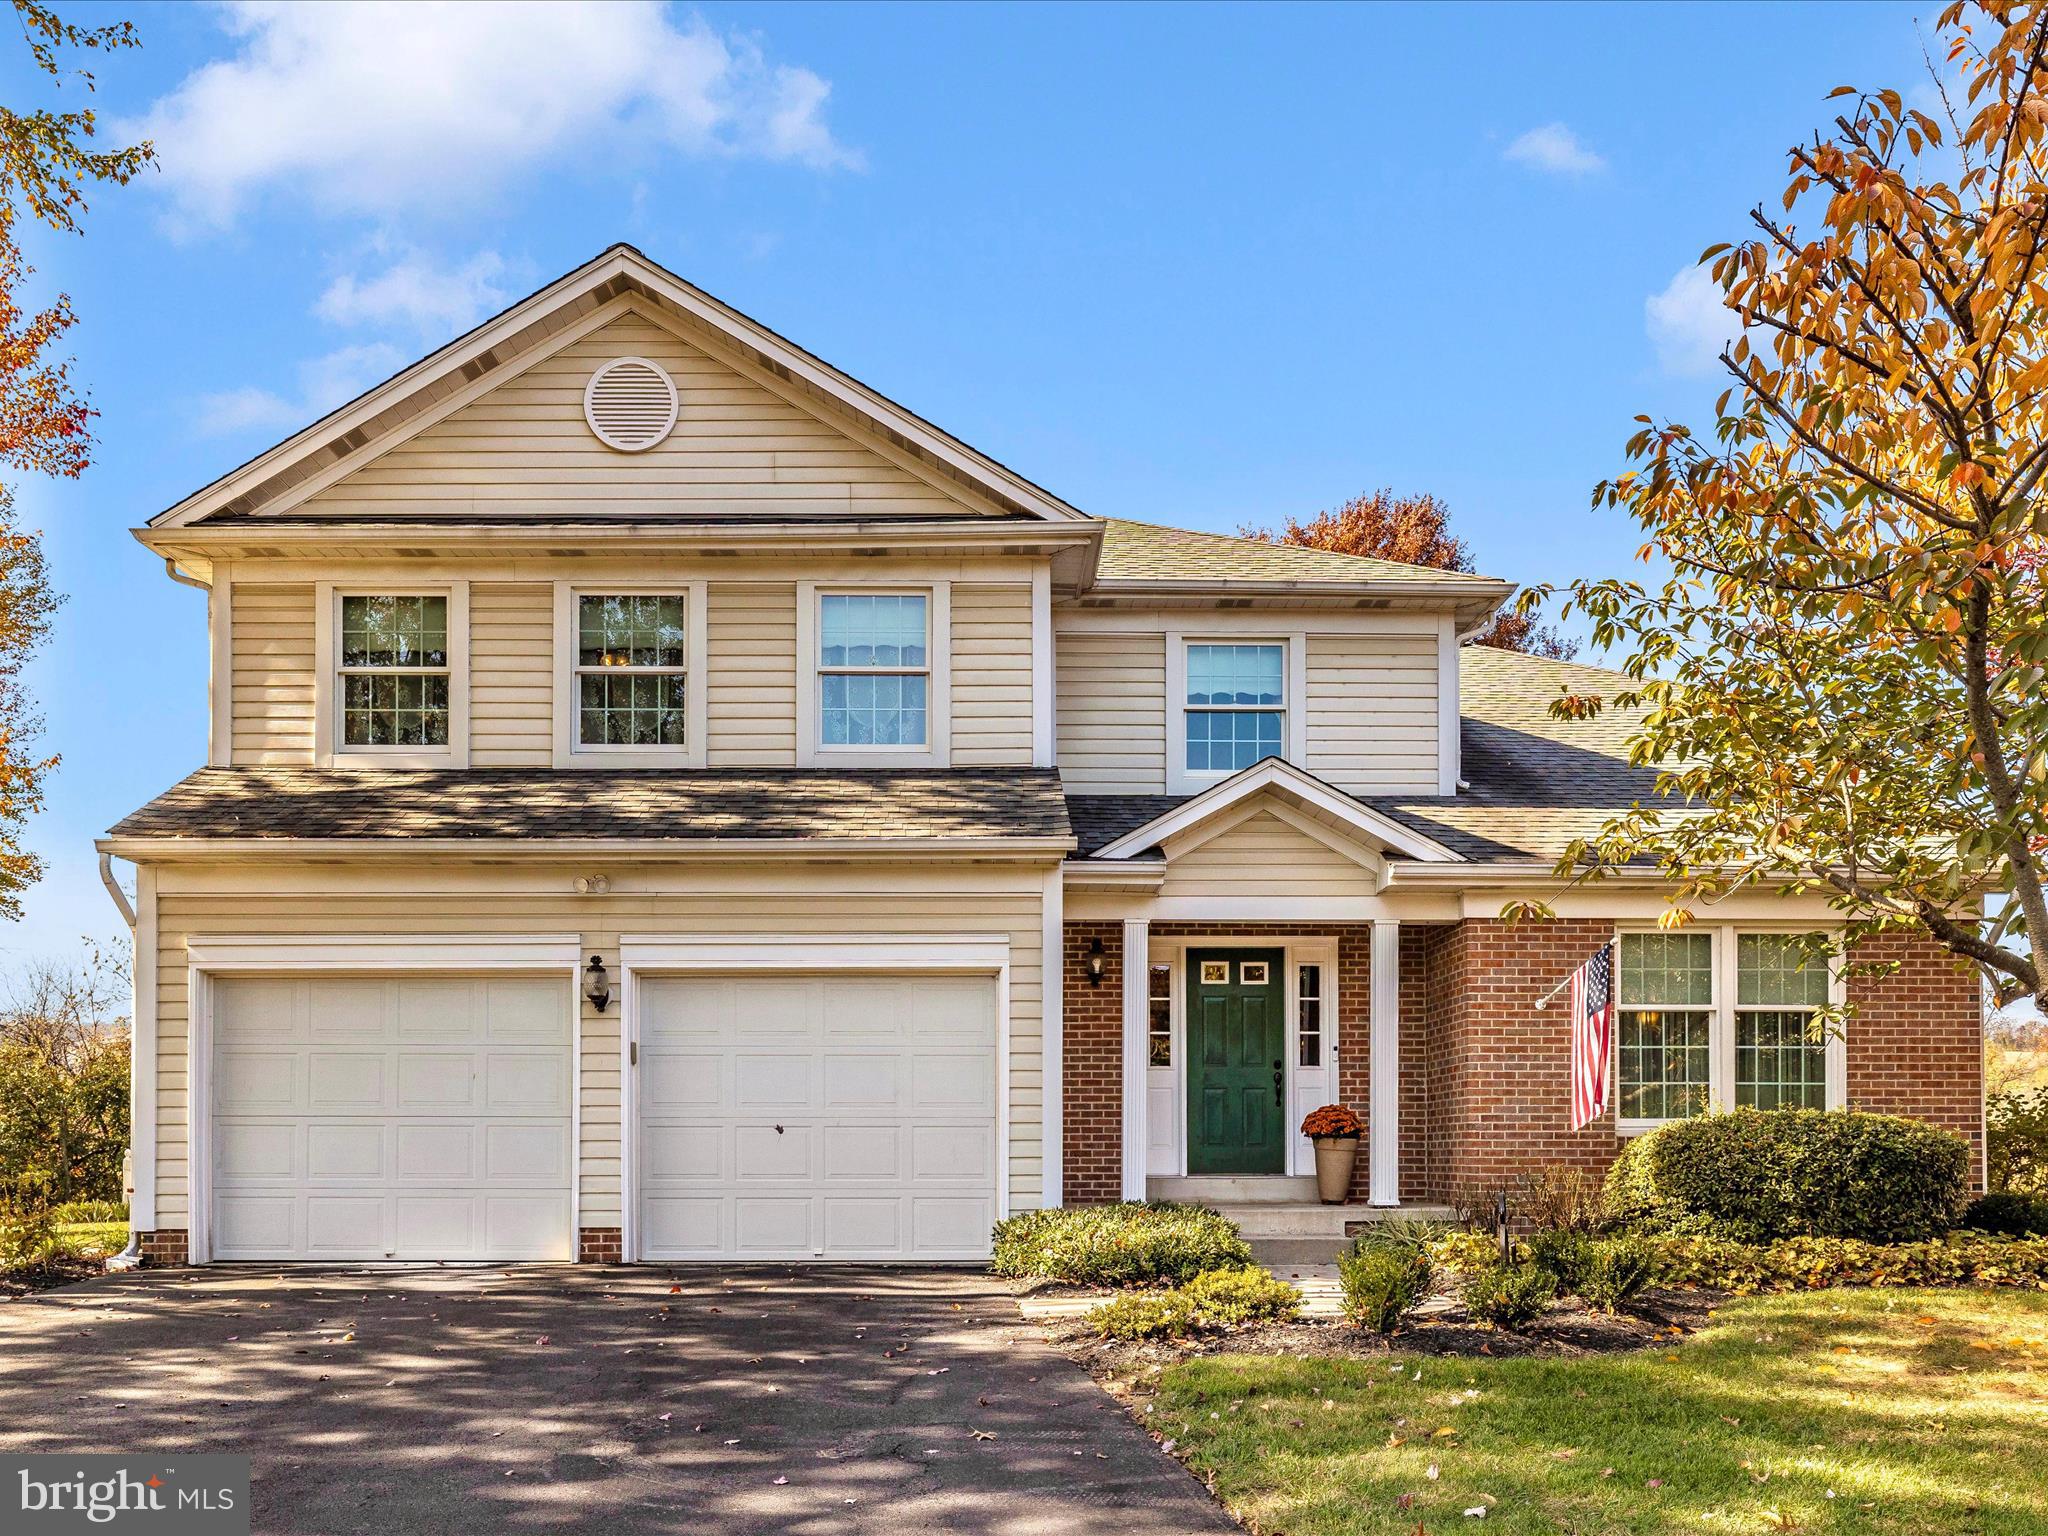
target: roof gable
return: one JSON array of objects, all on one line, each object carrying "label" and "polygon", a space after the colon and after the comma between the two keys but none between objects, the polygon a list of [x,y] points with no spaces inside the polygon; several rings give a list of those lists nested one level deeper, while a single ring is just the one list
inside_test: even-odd
[{"label": "roof gable", "polygon": [[706,355],[718,357],[762,389],[869,444],[871,450],[932,486],[958,490],[969,511],[977,499],[1004,515],[1047,521],[1084,520],[1084,514],[1005,467],[656,264],[630,246],[617,245],[153,518],[151,527],[179,527],[220,515],[258,515],[283,503],[294,504],[346,477],[492,389],[508,369],[525,369],[629,308],[640,309]]}]

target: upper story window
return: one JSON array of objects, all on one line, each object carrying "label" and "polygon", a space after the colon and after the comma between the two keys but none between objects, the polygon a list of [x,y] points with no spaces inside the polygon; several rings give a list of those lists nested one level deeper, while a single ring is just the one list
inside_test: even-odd
[{"label": "upper story window", "polygon": [[444,596],[363,594],[342,596],[337,670],[341,680],[342,746],[351,749],[446,749],[450,743],[450,659],[448,599]]},{"label": "upper story window", "polygon": [[1618,1013],[1615,1064],[1618,1116],[1625,1127],[1702,1113],[1715,1104],[1760,1108],[1826,1108],[1842,1102],[1841,1041],[1822,1032],[1820,1016],[1831,1000],[1833,984],[1818,934],[1746,933],[1718,927],[1692,933],[1624,933],[1619,940]]},{"label": "upper story window", "polygon": [[923,593],[829,593],[820,594],[818,613],[818,742],[823,748],[924,747],[930,743],[930,602]]},{"label": "upper story window", "polygon": [[1279,643],[1189,643],[1186,649],[1185,764],[1190,774],[1231,774],[1285,750],[1286,646]]},{"label": "upper story window", "polygon": [[686,742],[687,652],[684,595],[676,593],[578,594],[576,628],[577,743],[584,748],[683,747]]}]

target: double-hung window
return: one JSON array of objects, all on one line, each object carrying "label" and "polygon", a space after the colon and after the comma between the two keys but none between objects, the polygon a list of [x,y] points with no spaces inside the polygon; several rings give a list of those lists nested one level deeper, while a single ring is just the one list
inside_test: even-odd
[{"label": "double-hung window", "polygon": [[347,749],[447,749],[450,743],[450,691],[449,600],[441,595],[350,594],[341,596],[336,669],[341,683],[341,745]]},{"label": "double-hung window", "polygon": [[825,749],[924,748],[931,744],[930,598],[924,593],[826,593],[819,596],[817,626],[818,744]]},{"label": "double-hung window", "polygon": [[1285,751],[1286,645],[1279,643],[1228,643],[1192,642],[1185,647],[1185,768],[1190,775],[1228,775]]},{"label": "double-hung window", "polygon": [[580,749],[682,747],[686,745],[687,648],[684,596],[680,593],[578,594],[576,602],[576,644],[577,742]]},{"label": "double-hung window", "polygon": [[1840,1089],[1831,1066],[1841,1043],[1822,1032],[1822,1016],[1833,998],[1830,969],[1819,934],[1742,931],[1719,925],[1675,933],[1625,933],[1620,936],[1614,1064],[1617,1115],[1624,1130],[1701,1113],[1714,1106],[1824,1109],[1840,1103]]}]

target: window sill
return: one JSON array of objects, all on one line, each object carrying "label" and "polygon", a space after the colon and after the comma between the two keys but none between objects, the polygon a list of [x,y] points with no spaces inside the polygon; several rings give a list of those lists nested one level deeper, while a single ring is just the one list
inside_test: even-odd
[{"label": "window sill", "polygon": [[1616,1134],[1623,1139],[1631,1139],[1669,1124],[1678,1123],[1670,1119],[1616,1119]]},{"label": "window sill", "polygon": [[556,752],[555,768],[573,770],[694,769],[706,766],[703,756],[686,748],[625,747],[594,748],[579,746]]},{"label": "window sill", "polygon": [[933,748],[834,746],[819,745],[812,750],[808,766],[850,768],[931,768],[948,766],[948,762]]},{"label": "window sill", "polygon": [[427,751],[354,747],[338,747],[331,754],[328,766],[336,768],[367,768],[397,770],[446,769],[466,766],[451,749],[438,749]]}]

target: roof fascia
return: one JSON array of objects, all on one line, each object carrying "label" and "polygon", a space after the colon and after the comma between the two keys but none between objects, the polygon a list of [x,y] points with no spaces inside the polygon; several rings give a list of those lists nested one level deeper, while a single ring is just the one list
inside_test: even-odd
[{"label": "roof fascia", "polygon": [[314,857],[397,861],[422,855],[458,855],[485,861],[525,860],[590,855],[666,860],[721,861],[880,859],[981,856],[1040,859],[1062,857],[1078,846],[1072,837],[1058,838],[732,839],[441,837],[399,838],[223,838],[107,836],[96,840],[95,850],[117,857],[145,861],[251,861],[267,859],[302,861]]}]

